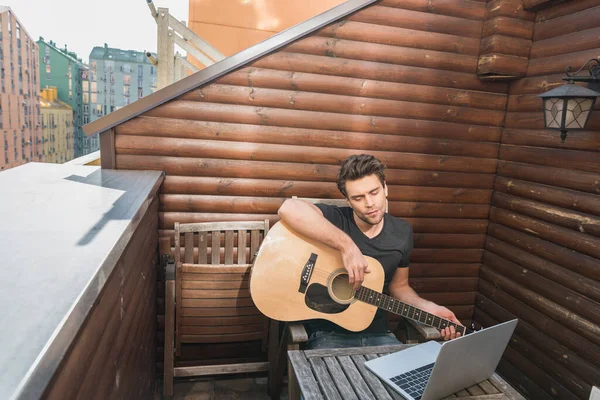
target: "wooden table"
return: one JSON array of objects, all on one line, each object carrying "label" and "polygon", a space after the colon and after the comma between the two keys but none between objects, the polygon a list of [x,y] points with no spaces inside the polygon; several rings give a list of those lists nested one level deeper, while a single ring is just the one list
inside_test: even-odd
[{"label": "wooden table", "polygon": [[[388,400],[403,400],[401,396],[367,369],[364,362],[386,354],[407,348],[412,345],[395,345],[391,346],[364,347],[358,348],[289,351],[288,355],[292,369],[289,381],[291,388],[290,400],[297,400],[301,391],[305,400],[335,399],[344,400],[363,400],[367,399]],[[495,373],[490,379],[448,397],[477,400],[519,400],[525,398]]]}]

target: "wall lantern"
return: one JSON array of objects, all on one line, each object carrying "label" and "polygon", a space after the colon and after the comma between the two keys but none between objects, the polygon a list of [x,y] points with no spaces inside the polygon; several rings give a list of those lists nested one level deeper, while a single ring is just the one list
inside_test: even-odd
[{"label": "wall lantern", "polygon": [[[591,59],[578,70],[572,74],[570,65],[566,70],[566,76],[561,79],[568,81],[568,83],[537,96],[543,98],[545,127],[561,131],[561,141],[563,144],[569,130],[580,130],[584,129],[595,103],[597,97],[600,97],[600,61],[597,59]],[[589,76],[576,76],[589,65]],[[576,82],[588,82],[588,88],[574,83]]]}]

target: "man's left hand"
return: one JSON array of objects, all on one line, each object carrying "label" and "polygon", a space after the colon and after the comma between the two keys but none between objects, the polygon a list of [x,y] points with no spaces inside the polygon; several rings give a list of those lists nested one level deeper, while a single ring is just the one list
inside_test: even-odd
[{"label": "man's left hand", "polygon": [[[463,326],[460,322],[456,317],[454,313],[447,308],[439,305],[435,305],[427,311],[438,316],[451,321],[457,324]],[[443,341],[454,339],[460,336],[460,333],[456,332],[455,328],[452,326],[440,330]]]}]

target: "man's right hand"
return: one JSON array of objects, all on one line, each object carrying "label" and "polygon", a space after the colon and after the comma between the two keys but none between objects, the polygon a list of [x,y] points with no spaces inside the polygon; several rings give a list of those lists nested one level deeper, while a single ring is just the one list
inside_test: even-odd
[{"label": "man's right hand", "polygon": [[353,287],[356,291],[361,285],[364,280],[364,274],[369,273],[368,264],[365,258],[360,251],[357,246],[353,244],[352,246],[349,246],[348,250],[342,252],[342,258],[344,266],[348,273],[349,278],[349,282]]}]

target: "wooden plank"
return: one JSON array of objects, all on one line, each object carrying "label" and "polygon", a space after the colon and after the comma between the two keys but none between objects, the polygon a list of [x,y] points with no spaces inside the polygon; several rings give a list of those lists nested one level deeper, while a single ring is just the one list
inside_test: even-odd
[{"label": "wooden plank", "polygon": [[220,232],[218,231],[212,231],[211,248],[212,252],[211,253],[211,264],[216,265],[220,264]]},{"label": "wooden plank", "polygon": [[[327,199],[334,198],[339,199],[341,195],[333,182],[313,182],[255,179],[199,177],[167,176],[162,186],[162,194],[185,194],[210,195],[217,192],[225,196],[272,197],[290,197],[295,196],[299,197]],[[435,187],[402,186],[388,184],[388,200],[393,201],[404,201],[479,204],[489,204],[491,197],[491,190]],[[159,233],[162,236],[173,236],[173,231]]]},{"label": "wooden plank", "polygon": [[[288,177],[292,179],[300,179],[309,181],[334,179],[338,167],[319,164],[314,165],[279,162],[232,160],[213,160],[184,157],[126,155],[119,155],[122,162],[130,168],[162,168],[170,174],[222,177],[236,176],[244,178],[282,179]],[[451,158],[444,161],[440,157],[403,155],[404,160],[416,167],[422,168],[426,166],[435,169],[434,164],[442,162],[449,162],[444,168],[457,170],[462,172],[447,172],[391,169],[387,171],[388,179],[391,184],[456,187],[485,189],[493,186],[493,176],[491,171],[496,169],[496,160],[488,160],[484,162],[479,159],[457,159]],[[490,173],[473,173],[482,171]]]},{"label": "wooden plank", "polygon": [[175,368],[175,377],[186,377],[210,375],[229,374],[247,373],[267,371],[269,367],[269,362],[260,362],[258,363],[232,364],[226,365],[197,366],[195,367],[181,367]]},{"label": "wooden plank", "polygon": [[[322,56],[326,56],[365,61],[377,62],[389,64],[427,68],[434,68],[445,71],[464,72],[470,72],[474,70],[477,60],[476,56],[465,55],[443,51],[427,50],[427,57],[424,57],[423,50],[391,45],[341,39],[332,40],[328,38],[315,36],[308,36],[287,46],[285,50],[289,52]],[[452,57],[447,56],[452,53]]]},{"label": "wooden plank", "polygon": [[486,380],[484,381],[479,383],[478,386],[487,394],[498,394],[499,392],[499,390],[493,385],[488,381],[490,380]]},{"label": "wooden plank", "polygon": [[[485,246],[484,261],[490,252],[518,264],[525,271],[533,271],[565,287],[582,294],[590,299],[600,302],[600,288],[593,279],[588,278],[552,262],[544,259],[514,246],[520,241],[518,235],[514,235],[502,238],[507,241],[506,243],[494,237],[498,229],[490,229],[490,235]],[[592,310],[598,308],[593,306]]]},{"label": "wooden plank", "polygon": [[[538,76],[559,73],[565,69],[565,57],[568,57],[569,61],[569,65],[583,65],[590,59],[598,57],[598,48],[573,52],[529,60],[527,71],[527,76]],[[600,17],[600,12],[596,14]]]},{"label": "wooden plank", "polygon": [[[250,271],[251,265],[249,264],[243,264],[241,263],[237,265],[224,265],[202,264],[182,264],[182,273],[199,274],[246,274]],[[218,241],[215,242],[218,244]]]},{"label": "wooden plank", "polygon": [[[182,285],[183,289],[207,290],[224,289],[236,289],[236,290],[249,288],[249,280],[247,279],[242,280],[226,281],[186,281],[185,282],[185,278]],[[231,274],[225,274],[226,276]]]},{"label": "wooden plank", "polygon": [[100,144],[100,148],[104,156],[101,160],[101,169],[117,169],[116,153],[115,146],[115,133],[114,128],[112,128],[99,134]]},{"label": "wooden plank", "polygon": [[545,203],[542,201],[536,201],[522,198],[499,192],[496,192],[493,198],[492,205],[496,207],[526,215],[540,220],[545,221],[583,233],[597,237],[600,237],[600,217],[593,216],[588,214],[570,210]]},{"label": "wooden plank", "polygon": [[499,375],[495,373],[489,378],[489,382],[497,388],[511,400],[525,400],[525,398],[518,392]]},{"label": "wooden plank", "polygon": [[[340,358],[347,357],[351,360],[361,376],[362,380],[367,385],[369,389],[373,394],[373,396],[360,397],[363,398],[372,398],[374,397],[381,400],[393,400],[386,390],[382,381],[369,371],[364,365],[366,360],[364,355],[354,355],[352,356],[337,356]],[[347,363],[342,363],[343,366]]]},{"label": "wooden plank", "polygon": [[[447,71],[443,74],[433,74],[425,68],[396,65],[360,60],[341,59],[329,57],[286,52],[278,52],[269,55],[254,62],[251,66],[256,67],[298,72],[317,73],[347,77],[369,79],[403,83],[410,83],[419,82],[424,85],[471,90],[479,90],[494,93],[506,93],[507,89],[506,84],[479,81],[470,74],[461,72]],[[145,115],[155,115],[155,111],[151,111]],[[527,38],[531,37],[530,33]]]},{"label": "wooden plank", "polygon": [[597,27],[597,22],[600,18],[600,6],[596,5],[596,7],[587,8],[564,16],[536,24],[534,36],[534,41],[544,40],[550,38]]},{"label": "wooden plank", "polygon": [[536,17],[536,22],[542,22],[556,18],[568,15],[573,14],[579,11],[598,6],[597,0],[579,0],[575,2],[567,2],[556,4],[552,7],[549,7],[538,11]]},{"label": "wooden plank", "polygon": [[[338,393],[340,394],[342,399],[354,399],[358,400],[357,394],[354,385],[351,385],[345,372],[340,365],[336,357],[325,357],[321,359],[314,358],[308,361],[312,363],[318,360],[322,360],[326,366],[328,371],[332,378],[332,382],[334,383],[337,388]],[[363,397],[359,397],[362,399]]]},{"label": "wooden plank", "polygon": [[339,356],[336,358],[331,357],[327,359],[337,360],[339,362],[334,365],[343,369],[343,373],[348,377],[348,380],[354,390],[354,391],[359,399],[363,399],[374,398],[375,396],[371,391],[353,360],[350,356]]},{"label": "wooden plank", "polygon": [[528,58],[532,44],[531,40],[511,37],[497,34],[482,39],[481,41],[480,54],[503,54]]},{"label": "wooden plank", "polygon": [[239,307],[253,306],[254,304],[250,298],[234,299],[236,298],[227,298],[225,299],[184,299],[180,302],[184,308],[188,307],[209,308],[215,307],[219,308],[224,307],[230,307],[241,306]]},{"label": "wooden plank", "polygon": [[323,395],[318,385],[311,369],[311,367],[303,352],[297,351],[288,352],[289,360],[293,370],[294,377],[293,381],[298,384],[305,400],[322,400]]},{"label": "wooden plank", "polygon": [[519,38],[527,40],[531,40],[533,35],[534,23],[530,21],[525,21],[503,16],[499,16],[486,20],[483,26],[482,37],[488,37],[494,35],[500,35]]},{"label": "wooden plank", "polygon": [[576,190],[591,193],[600,193],[600,188],[597,181],[597,174],[567,169],[557,168],[505,161],[500,161],[498,165],[498,175],[563,188]]},{"label": "wooden plank", "polygon": [[426,1],[418,0],[384,0],[377,4],[384,6],[392,7],[435,14],[450,16],[461,18],[479,20],[483,20],[486,15],[486,9],[485,4],[483,4],[468,0],[456,0],[452,1],[442,0],[430,0]]},{"label": "wooden plank", "polygon": [[353,21],[345,21],[345,20],[330,25],[316,32],[320,36],[376,43],[427,50],[447,51],[451,48],[453,53],[477,56],[478,52],[479,41],[474,38],[431,32],[427,32],[397,27],[371,24]]},{"label": "wooden plank", "polygon": [[[261,229],[264,225],[262,221],[250,221],[230,222],[225,221],[223,222],[216,222],[196,224],[183,224],[179,227],[181,232],[198,232],[205,231],[203,232],[218,230],[243,229],[247,230],[254,229]],[[220,237],[216,240],[219,241]]]},{"label": "wooden plank", "polygon": [[[419,152],[419,149],[427,149],[433,154],[444,154],[488,157],[495,148],[502,129],[496,127],[474,126],[466,128],[461,124],[433,121],[420,121],[418,125],[408,120],[398,121],[403,123],[402,128],[381,130],[375,133],[373,127],[366,127],[361,131],[356,130],[346,131],[338,127],[335,132],[317,126],[312,127],[269,126],[239,122],[217,122],[209,120],[202,121],[198,120],[146,116],[136,118],[121,126],[119,135],[212,140],[238,141],[243,137],[245,141],[256,143],[287,144],[296,144],[300,142],[314,147],[334,147],[392,151],[400,146],[407,152]],[[477,97],[473,94],[478,92],[444,88],[433,88],[433,92],[422,89],[422,85],[397,84],[390,82],[379,82],[380,85],[385,84],[386,92],[394,89],[409,96],[416,91],[428,96],[421,101],[435,103],[435,97],[450,98],[459,102],[454,106],[474,107],[477,102],[485,102],[494,105],[494,109],[504,109],[506,105],[506,94],[484,93],[487,97]],[[347,80],[356,80],[358,94],[367,95],[369,88],[364,79],[341,78],[343,83]],[[375,95],[383,97],[392,96],[377,92]],[[336,77],[323,75],[324,79],[332,79]],[[289,77],[290,73],[285,71],[279,71]],[[369,86],[376,86],[377,81],[368,81],[373,83]],[[555,82],[560,82],[560,75]],[[439,139],[445,139],[441,144]],[[478,147],[483,151],[477,152]],[[464,141],[477,141],[472,143]]]},{"label": "wooden plank", "polygon": [[481,262],[482,250],[478,249],[434,249],[436,250],[419,248],[420,249],[413,249],[411,253],[411,260],[415,262],[422,263],[443,262],[462,263]]},{"label": "wooden plank", "polygon": [[[470,20],[449,16],[433,14],[391,7],[387,7],[375,5],[364,9],[348,18],[348,20],[369,23],[379,25],[387,25],[422,31],[435,32],[475,38],[479,38],[480,36],[482,21]],[[456,10],[460,10],[457,6]]]},{"label": "wooden plank", "polygon": [[242,289],[220,290],[207,290],[203,289],[201,290],[182,290],[182,299],[225,299],[242,298],[246,298],[250,297],[249,289]]},{"label": "wooden plank", "polygon": [[600,27],[582,30],[552,38],[537,41],[532,44],[530,58],[533,59],[562,55],[569,53],[588,50],[600,47],[599,39],[600,35]]},{"label": "wooden plank", "polygon": [[256,324],[243,324],[232,326],[226,325],[204,326],[206,325],[198,326],[182,325],[182,335],[186,336],[193,335],[205,335],[228,334],[257,333],[262,333],[264,330],[264,321]]},{"label": "wooden plank", "polygon": [[243,325],[263,323],[266,317],[262,315],[250,315],[248,316],[230,316],[208,317],[183,317],[182,326],[188,326],[225,325],[230,326],[239,324]]},{"label": "wooden plank", "polygon": [[243,306],[237,307],[233,306],[229,307],[220,307],[216,308],[212,307],[204,308],[183,308],[182,313],[184,318],[187,317],[213,317],[217,316],[221,317],[234,316],[259,315],[263,315],[258,310],[253,304],[250,306]]},{"label": "wooden plank", "polygon": [[312,370],[314,374],[318,377],[317,382],[322,393],[323,393],[324,399],[331,400],[342,400],[344,395],[348,395],[348,393],[339,393],[337,386],[329,384],[332,382],[334,382],[322,358],[318,357],[310,357],[308,361]]},{"label": "wooden plank", "polygon": [[521,285],[517,282],[502,275],[486,264],[481,266],[481,277],[487,281],[492,283],[507,293],[559,322],[565,326],[567,326],[575,332],[591,341],[597,345],[600,345],[600,326],[571,312],[534,291]]},{"label": "wooden plank", "polygon": [[250,254],[250,258],[251,262],[253,261],[256,254],[258,250],[260,241],[260,231],[258,230],[252,230],[251,233]]},{"label": "wooden plank", "polygon": [[198,232],[197,237],[198,235],[198,263],[201,264],[206,264],[207,262],[207,257],[208,247],[207,249],[208,236],[207,232]]},{"label": "wooden plank", "polygon": [[500,209],[493,206],[490,215],[490,220],[505,226],[529,233],[541,238],[561,245],[568,248],[595,258],[600,258],[600,239],[593,237],[589,235],[577,232],[529,217]]},{"label": "wooden plank", "polygon": [[534,22],[535,18],[535,13],[525,9],[524,4],[521,0],[492,0],[487,2],[486,9],[487,9],[486,18],[493,18],[498,16],[502,16],[522,20]]},{"label": "wooden plank", "polygon": [[234,232],[230,230],[226,230],[228,231],[225,231],[225,238],[224,259],[224,263],[227,264],[233,264],[233,250]]},{"label": "wooden plank", "polygon": [[478,76],[484,76],[488,75],[495,76],[500,75],[508,77],[522,77],[526,75],[529,61],[526,57],[521,57],[503,54],[497,54],[487,54],[480,56],[478,63],[477,70]]},{"label": "wooden plank", "polygon": [[[576,253],[569,249],[559,244],[554,244],[546,240],[543,240],[526,233],[492,222],[489,228],[489,235],[519,248],[524,251],[542,258],[542,262],[546,262],[550,261],[557,264],[566,269],[594,280],[600,280],[600,272],[597,267],[597,259],[583,254]],[[529,263],[527,267],[534,268],[533,263]],[[551,267],[552,263],[547,265]]]},{"label": "wooden plank", "polygon": [[479,268],[479,263],[446,263],[442,264],[436,263],[411,263],[410,268],[410,278],[433,277],[474,277],[478,276]]},{"label": "wooden plank", "polygon": [[[138,136],[119,136],[120,157],[131,155],[173,157],[198,158],[205,157],[217,159],[240,160],[253,160],[257,162],[287,162],[292,160],[298,163],[308,163],[331,164],[333,159],[337,158],[341,161],[354,154],[358,154],[361,150],[347,150],[343,149],[302,146],[264,144],[260,145],[252,143],[174,138],[153,138]],[[374,151],[370,153],[377,157],[391,169],[424,169],[445,171],[493,173],[496,164],[496,160],[486,158],[450,156],[427,154],[399,153],[396,149],[396,153],[389,151],[384,152]]]},{"label": "wooden plank", "polygon": [[[600,147],[600,139],[596,133],[596,131],[590,130],[577,131],[576,134],[569,136],[569,140],[562,143],[557,138],[557,132],[550,130],[526,129],[514,129],[508,128],[503,130],[502,144],[517,145],[575,150],[593,151]],[[600,111],[600,102],[597,107]]]},{"label": "wooden plank", "polygon": [[225,334],[207,335],[182,335],[182,342],[187,343],[219,343],[238,342],[242,342],[256,340],[261,340],[264,336],[264,332],[260,332],[244,333]]},{"label": "wooden plank", "polygon": [[501,160],[541,165],[556,168],[575,170],[579,170],[596,174],[600,173],[600,165],[597,161],[597,152],[587,151],[580,151],[538,148],[522,146],[502,145],[499,156]]},{"label": "wooden plank", "polygon": [[[238,249],[246,249],[246,232],[244,231],[238,230]],[[237,259],[238,264],[245,264],[247,260],[246,259],[246,252],[244,251],[238,251],[238,261]]]},{"label": "wooden plank", "polygon": [[186,232],[184,235],[184,263],[194,264],[194,254],[193,250],[194,234],[191,232]]},{"label": "wooden plank", "polygon": [[[243,281],[248,281],[250,275],[249,271],[242,273],[227,273],[223,274],[219,273],[204,273],[200,274],[192,273],[183,273],[182,279],[186,281],[186,285],[190,287],[195,287],[200,288],[204,287],[209,288],[212,286],[225,285],[244,285]],[[194,281],[196,282],[189,282]]]}]

